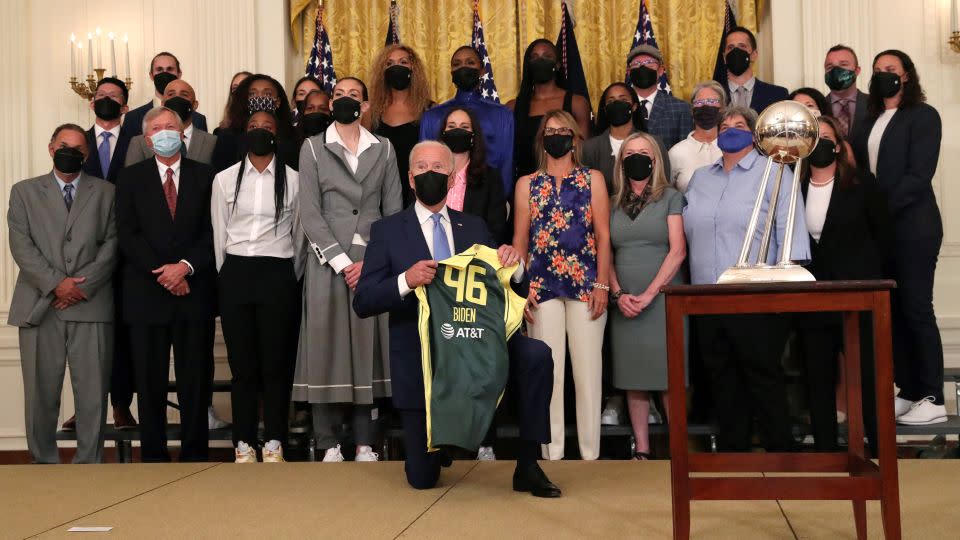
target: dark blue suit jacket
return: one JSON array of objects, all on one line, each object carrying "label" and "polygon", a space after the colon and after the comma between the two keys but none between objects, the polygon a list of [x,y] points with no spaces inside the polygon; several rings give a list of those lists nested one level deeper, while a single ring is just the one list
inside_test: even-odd
[{"label": "dark blue suit jacket", "polygon": [[658,90],[647,121],[647,131],[651,134],[660,138],[667,151],[680,141],[686,138],[694,128],[690,104],[675,97],[663,91]]},{"label": "dark blue suit jacket", "polygon": [[[124,118],[122,130],[126,131],[131,138],[135,136],[143,134],[142,127],[143,119],[148,111],[154,107],[152,99],[151,101],[139,107],[128,112]],[[196,128],[206,132],[208,130],[205,115],[195,111],[192,114],[192,125]]]},{"label": "dark blue suit jacket", "polygon": [[[764,82],[756,78],[753,92],[750,107],[759,114],[768,106],[778,101],[790,99],[788,90],[784,87]],[[727,90],[729,94],[729,86]]]},{"label": "dark blue suit jacket", "polygon": [[[401,299],[398,287],[398,276],[419,261],[432,258],[412,204],[407,209],[377,221],[371,226],[370,239],[365,252],[363,268],[353,303],[354,311],[362,318],[389,312],[390,364],[394,406],[404,409],[424,409],[424,392],[420,342],[418,330],[418,300],[412,292]],[[454,253],[459,253],[476,243],[496,247],[494,240],[482,219],[478,217],[448,209],[454,242]]]},{"label": "dark blue suit jacket", "polygon": [[116,185],[118,176],[121,170],[124,166],[125,158],[131,137],[122,127],[117,137],[116,144],[107,175],[104,176],[99,158],[98,149],[98,142],[96,138],[94,126],[86,131],[86,137],[89,155],[83,165],[83,173],[106,180],[115,185]]}]

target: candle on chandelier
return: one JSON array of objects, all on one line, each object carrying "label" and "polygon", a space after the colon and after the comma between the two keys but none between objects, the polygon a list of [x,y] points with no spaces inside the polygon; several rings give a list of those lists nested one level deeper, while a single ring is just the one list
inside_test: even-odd
[{"label": "candle on chandelier", "polygon": [[97,67],[103,68],[102,53],[102,46],[101,29],[98,25],[95,30],[97,38]]},{"label": "candle on chandelier", "polygon": [[131,76],[130,59],[129,47],[128,36],[127,34],[124,35],[125,49],[126,72],[126,76],[129,77]]},{"label": "candle on chandelier", "polygon": [[83,47],[82,42],[77,42],[77,55],[78,61],[77,59],[78,68],[80,71],[80,79],[83,79],[84,72],[83,67]]},{"label": "candle on chandelier", "polygon": [[960,25],[958,25],[958,11],[957,0],[951,0],[951,32],[955,33],[960,31]]},{"label": "candle on chandelier", "polygon": [[76,38],[75,34],[71,33],[70,38],[69,48],[69,52],[71,67],[71,77],[76,78],[76,57],[75,46]]},{"label": "candle on chandelier", "polygon": [[88,69],[87,73],[92,75],[94,66],[93,59],[93,40],[92,42],[93,37],[92,33],[88,33]]},{"label": "candle on chandelier", "polygon": [[115,40],[114,41],[115,36],[113,32],[109,32],[108,36],[110,44],[111,64],[111,74],[115,77],[117,74],[116,63]]}]

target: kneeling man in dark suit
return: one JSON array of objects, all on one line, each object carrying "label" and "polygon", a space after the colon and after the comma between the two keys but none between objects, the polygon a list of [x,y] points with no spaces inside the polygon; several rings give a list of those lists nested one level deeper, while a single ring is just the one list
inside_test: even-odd
[{"label": "kneeling man in dark suit", "polygon": [[[416,203],[405,210],[373,223],[354,302],[354,309],[361,318],[390,312],[390,366],[394,404],[402,416],[406,454],[405,469],[408,482],[416,489],[427,489],[436,486],[441,466],[450,465],[450,459],[443,451],[427,453],[426,423],[420,341],[418,331],[418,299],[411,292],[419,286],[431,283],[436,273],[437,262],[477,244],[496,247],[483,219],[449,209],[445,206],[447,189],[454,181],[453,155],[446,146],[435,141],[422,141],[411,150],[409,180],[416,196]],[[538,497],[560,497],[561,491],[546,476],[537,463],[539,445],[549,441],[549,407],[552,391],[553,364],[550,349],[542,342],[517,334],[507,342],[510,360],[508,384],[517,398],[520,437],[517,466],[513,479],[513,490],[529,492]],[[510,246],[505,245],[497,250],[503,266],[517,264],[520,254]],[[523,281],[522,265],[513,278],[514,282]],[[519,293],[526,298],[526,290]]]}]

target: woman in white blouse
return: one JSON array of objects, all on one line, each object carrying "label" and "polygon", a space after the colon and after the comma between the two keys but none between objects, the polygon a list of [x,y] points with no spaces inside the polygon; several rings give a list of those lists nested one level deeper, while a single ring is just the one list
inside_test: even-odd
[{"label": "woman in white blouse", "polygon": [[242,161],[217,174],[212,190],[211,207],[216,264],[219,272],[219,300],[222,328],[232,375],[233,436],[237,463],[257,462],[258,390],[262,390],[266,445],[262,449],[263,462],[283,462],[282,443],[287,438],[287,424],[300,311],[300,292],[295,261],[295,205],[299,185],[297,172],[283,162],[275,152],[277,119],[272,111],[259,111],[252,114],[247,121],[244,134],[249,151]]},{"label": "woman in white blouse", "polygon": [[670,176],[671,182],[681,193],[685,193],[690,180],[696,169],[716,162],[722,154],[717,144],[719,117],[722,110],[727,104],[727,93],[717,81],[704,81],[695,86],[691,97],[692,113],[695,127],[693,131],[669,150],[669,159],[672,168]]}]

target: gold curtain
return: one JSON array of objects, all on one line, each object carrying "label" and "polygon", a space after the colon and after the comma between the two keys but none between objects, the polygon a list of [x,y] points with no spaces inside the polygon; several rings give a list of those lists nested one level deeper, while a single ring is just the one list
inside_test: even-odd
[{"label": "gold curtain", "polygon": [[[647,0],[657,42],[664,56],[674,94],[685,99],[695,84],[712,77],[724,19],[725,0]],[[480,13],[495,79],[503,103],[517,94],[523,52],[529,42],[542,36],[554,42],[559,32],[561,16],[561,0],[479,0]],[[472,0],[399,0],[399,34],[402,41],[416,50],[426,64],[434,100],[442,102],[455,93],[449,74],[449,59],[455,49],[470,42],[472,26]],[[640,0],[575,0],[572,4],[576,36],[593,105],[608,84],[625,79],[626,59],[637,22]],[[334,64],[338,76],[370,77],[370,62],[383,45],[389,18],[390,0],[324,0],[324,25],[331,39]],[[313,42],[317,0],[290,0],[292,34],[306,61]],[[764,0],[735,0],[738,23],[756,32]]]}]

